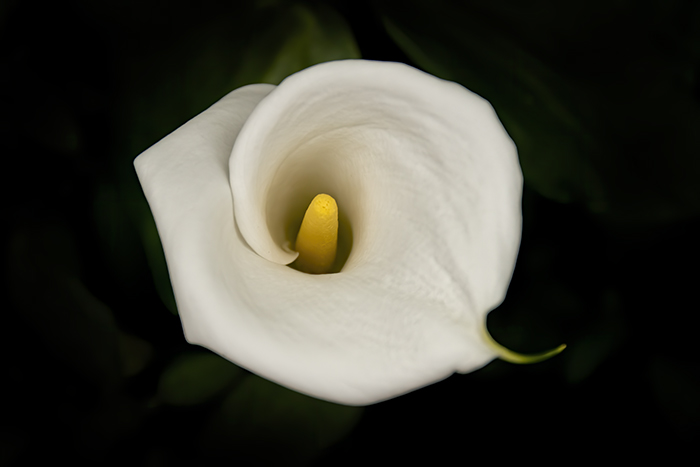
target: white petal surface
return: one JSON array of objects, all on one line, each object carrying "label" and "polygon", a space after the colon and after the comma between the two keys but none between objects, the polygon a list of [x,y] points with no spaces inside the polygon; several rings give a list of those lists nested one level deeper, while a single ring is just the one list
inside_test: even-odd
[{"label": "white petal surface", "polygon": [[[503,300],[512,272],[520,239],[522,178],[514,146],[488,102],[464,88],[401,64],[363,61],[341,61],[317,65],[289,77],[277,87],[258,85],[238,89],[137,158],[137,171],[158,226],[187,340],[204,346],[266,378],[316,397],[347,404],[367,404],[390,398],[460,372],[476,370],[496,356],[483,336],[486,314]],[[295,228],[311,198],[320,192],[332,195],[352,228],[353,248],[341,273],[311,276],[285,266],[296,258],[289,248]]]}]

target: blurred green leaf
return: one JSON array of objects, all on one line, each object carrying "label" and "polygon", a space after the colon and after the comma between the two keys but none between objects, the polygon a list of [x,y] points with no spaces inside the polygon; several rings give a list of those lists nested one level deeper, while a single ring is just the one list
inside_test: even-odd
[{"label": "blurred green leaf", "polygon": [[[601,183],[587,158],[588,154],[603,151],[596,144],[585,121],[572,110],[576,92],[560,76],[506,35],[476,15],[443,5],[421,8],[422,13],[404,16],[396,14],[384,18],[387,31],[400,47],[423,69],[442,78],[458,82],[489,100],[517,146],[526,181],[536,190],[545,196],[561,202],[584,201],[596,210],[604,209],[605,195]],[[428,31],[423,25],[440,24],[440,28]]]},{"label": "blurred green leaf", "polygon": [[244,374],[243,370],[232,363],[213,353],[189,353],[181,356],[172,362],[163,372],[160,378],[158,388],[158,395],[161,400],[171,405],[184,406],[196,405],[207,401],[219,394]]},{"label": "blurred green leaf", "polygon": [[285,388],[255,375],[249,375],[226,399],[212,420],[202,439],[203,448],[217,457],[238,460],[256,460],[259,464],[274,465],[294,465],[305,464],[348,434],[360,419],[363,408],[344,406],[316,399]]},{"label": "blurred green leaf", "polygon": [[128,377],[133,376],[141,372],[150,362],[153,356],[153,346],[148,342],[136,336],[121,332],[119,335],[119,345],[122,363],[123,374]]},{"label": "blurred green leaf", "polygon": [[351,31],[341,16],[328,6],[322,4],[314,9],[298,3],[284,9],[272,18],[270,24],[253,39],[243,58],[243,66],[237,74],[235,87],[245,84],[258,82],[278,84],[287,76],[315,64],[340,59],[360,58],[360,53]]},{"label": "blurred green leaf", "polygon": [[[463,3],[438,0],[427,3],[415,1],[401,2],[400,6],[389,0],[376,1],[389,34],[415,63],[430,73],[460,83],[490,100],[517,146],[526,183],[541,194],[556,201],[581,203],[593,212],[621,222],[664,222],[700,213],[700,190],[696,181],[700,173],[700,144],[693,129],[700,127],[700,107],[697,102],[696,63],[691,26],[687,24],[685,7],[679,3],[669,6],[650,4],[638,9],[628,1],[591,8],[578,2],[565,3],[542,0],[527,5],[513,1]],[[655,34],[669,39],[656,42]]]}]

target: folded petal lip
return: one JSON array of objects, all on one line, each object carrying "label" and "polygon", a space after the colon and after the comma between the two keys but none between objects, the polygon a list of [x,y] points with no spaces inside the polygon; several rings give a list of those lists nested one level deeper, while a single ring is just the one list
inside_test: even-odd
[{"label": "folded petal lip", "polygon": [[[457,84],[443,81],[404,65],[384,62],[342,61],[317,65],[290,77],[278,87],[259,85],[238,89],[136,159],[135,164],[161,236],[186,337],[265,377],[312,396],[345,404],[364,405],[391,398],[445,378],[455,371],[474,371],[496,356],[481,334],[486,314],[503,300],[512,272],[520,238],[522,178],[514,145],[487,102]],[[264,201],[296,156],[324,163],[317,154],[302,154],[304,149],[327,149],[333,141],[345,143],[360,154],[332,159],[357,180],[346,183],[345,190],[364,190],[350,208],[370,213],[353,214],[361,227],[349,266],[339,274],[313,277],[285,267],[291,255],[269,234]],[[335,132],[312,132],[290,141],[281,115],[297,115],[298,123],[316,112],[331,116],[323,98],[336,104],[355,95],[351,85],[373,89],[382,105],[389,105],[371,114],[371,124],[345,119]],[[428,195],[438,189],[445,204],[409,211],[411,203],[420,203],[414,192]],[[320,83],[337,91],[316,93],[314,106],[289,110]],[[284,158],[265,160],[263,151],[282,143],[290,144]],[[421,184],[408,190],[404,182],[381,179],[396,171]],[[437,136],[407,131],[401,125],[424,121],[423,130],[437,132]],[[406,151],[408,163],[399,164],[384,152],[392,148]],[[458,220],[438,219],[438,226],[423,221],[433,211]],[[398,208],[385,205],[362,193],[373,190],[372,194],[397,202]],[[379,145],[380,150],[346,138],[355,134]],[[397,88],[422,92],[420,99],[394,92]],[[394,225],[415,230],[415,235],[391,233]],[[474,204],[467,212],[476,215],[472,224],[459,202]],[[475,183],[474,189],[463,189],[464,182]],[[464,270],[466,260],[477,270]],[[368,166],[361,156],[372,156]],[[399,216],[388,223],[385,216]],[[481,150],[489,157],[476,157]],[[477,172],[473,178],[466,166]],[[441,136],[450,141],[438,144]]]}]

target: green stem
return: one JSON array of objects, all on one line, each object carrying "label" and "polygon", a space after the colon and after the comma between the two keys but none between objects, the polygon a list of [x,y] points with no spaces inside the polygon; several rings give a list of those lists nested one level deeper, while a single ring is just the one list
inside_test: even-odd
[{"label": "green stem", "polygon": [[560,353],[566,348],[566,344],[562,344],[555,348],[544,352],[532,354],[522,354],[511,350],[501,345],[491,336],[484,324],[483,331],[485,337],[490,346],[494,348],[499,358],[505,361],[516,364],[531,364],[543,361],[555,356]]}]

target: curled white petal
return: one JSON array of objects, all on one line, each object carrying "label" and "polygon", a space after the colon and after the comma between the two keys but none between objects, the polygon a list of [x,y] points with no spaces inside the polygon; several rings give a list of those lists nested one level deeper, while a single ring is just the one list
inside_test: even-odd
[{"label": "curled white petal", "polygon": [[[455,372],[468,372],[483,366],[497,355],[482,332],[486,314],[502,301],[511,277],[520,240],[522,178],[515,148],[488,102],[460,86],[400,64],[354,60],[324,63],[290,76],[276,88],[260,84],[238,89],[137,158],[136,168],[159,229],[186,337],[269,379],[313,396],[344,404],[368,404],[390,398],[444,378]],[[285,266],[296,258],[290,247],[292,231],[312,197],[320,192],[334,196],[352,231],[352,251],[340,273],[311,276]]]}]

